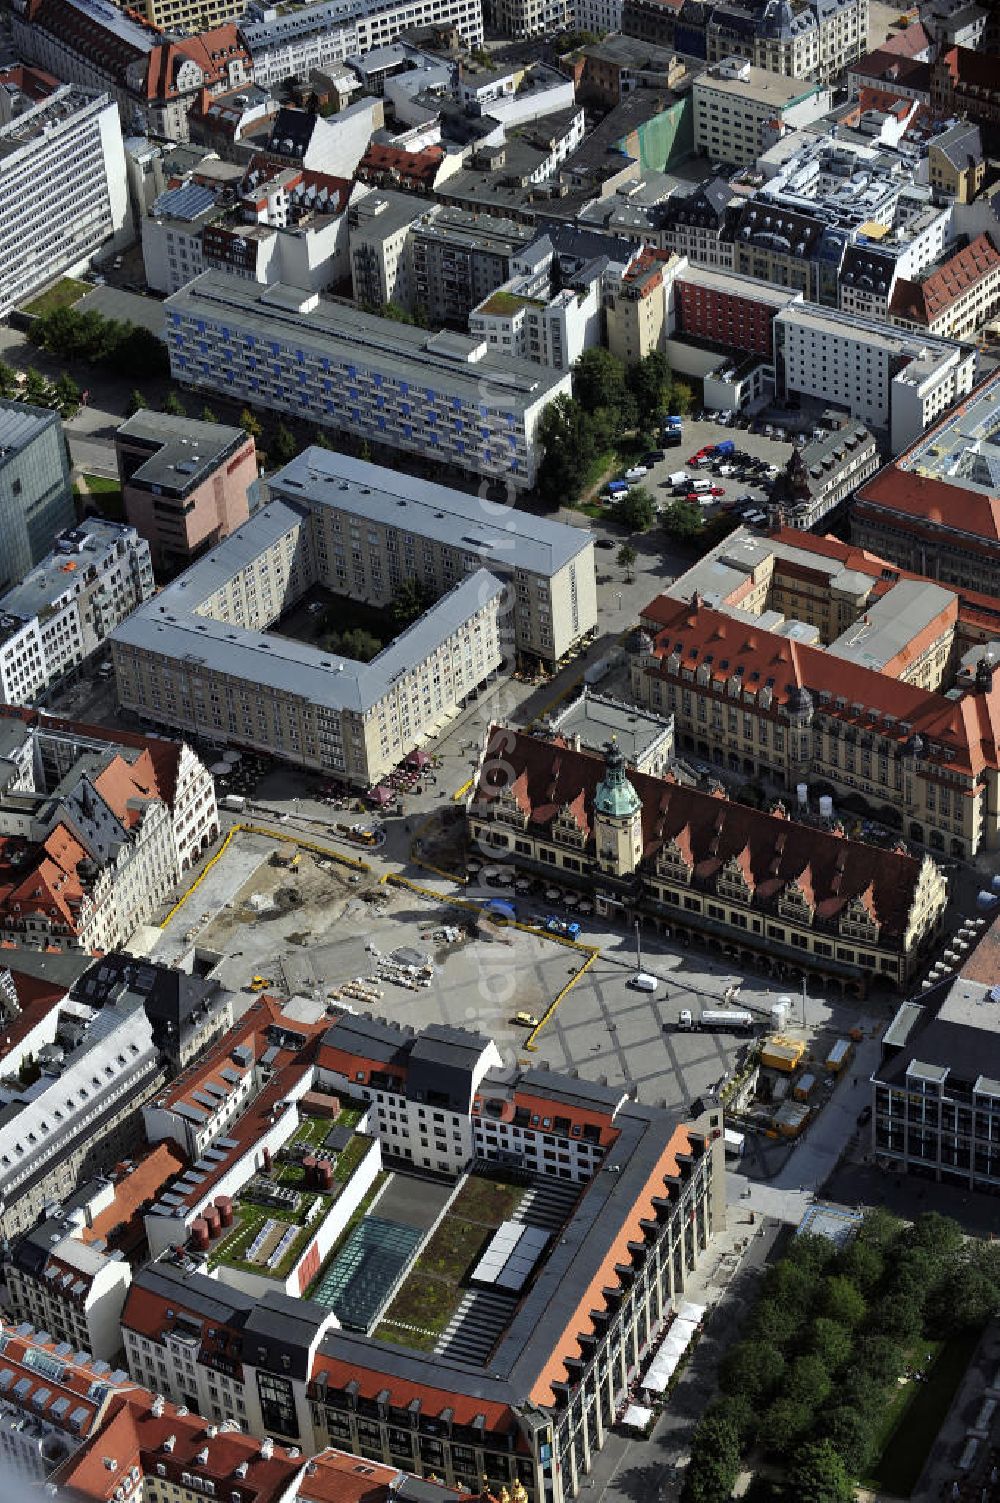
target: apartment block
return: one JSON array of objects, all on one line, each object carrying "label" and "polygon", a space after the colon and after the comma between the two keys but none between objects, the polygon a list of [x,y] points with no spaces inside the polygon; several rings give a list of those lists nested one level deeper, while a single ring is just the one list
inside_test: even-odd
[{"label": "apartment block", "polygon": [[39,949],[109,951],[126,942],[140,924],[146,923],[183,873],[219,833],[213,780],[187,746],[100,728],[82,727],[36,712],[9,706],[0,711],[0,724],[6,771],[0,795],[0,839],[11,874],[0,900],[0,935],[13,943]]},{"label": "apartment block", "polygon": [[74,525],[75,511],[66,444],[58,412],[0,399],[0,588],[6,589],[25,577],[32,567],[42,561],[51,550],[54,535]]},{"label": "apartment block", "polygon": [[122,424],[115,433],[115,449],[126,517],[131,527],[146,541],[156,570],[169,574],[182,568],[241,526],[260,502],[260,486],[254,439],[241,429],[143,410]]},{"label": "apartment block", "polygon": [[404,0],[395,4],[370,0],[326,1],[260,19],[242,21],[240,32],[252,59],[255,82],[270,86],[292,76],[305,80],[314,69],[322,70],[395,41],[400,34],[420,25],[455,29],[469,49],[482,45],[484,35],[481,0]]},{"label": "apartment block", "polygon": [[952,46],[939,52],[931,66],[931,102],[936,112],[948,119],[963,118],[980,125],[995,126],[1000,120],[1000,90],[991,57],[967,46]]},{"label": "apartment block", "polygon": [[607,342],[610,352],[627,365],[636,364],[654,351],[662,351],[671,330],[674,281],[683,264],[676,255],[666,251],[657,251],[647,246],[624,265],[620,261],[609,266],[603,278],[603,300]]},{"label": "apartment block", "polygon": [[31,570],[19,584],[0,595],[0,688],[7,703],[29,704],[91,656],[111,632],[130,613],[153,594],[154,584],[148,546],[132,526],[93,516],[55,536],[53,552]]},{"label": "apartment block", "polygon": [[770,72],[737,58],[727,57],[696,77],[692,88],[695,146],[698,152],[737,166],[754,166],[763,149],[772,143],[776,132],[809,124],[827,113],[832,102],[829,89]]},{"label": "apartment block", "polygon": [[931,185],[940,196],[960,204],[970,203],[976,198],[985,181],[986,159],[978,126],[966,121],[959,121],[934,137],[928,142],[928,172]]},{"label": "apartment block", "polygon": [[996,812],[1000,748],[991,730],[1000,684],[995,687],[990,646],[1000,625],[994,597],[950,589],[837,540],[784,530],[766,538],[750,537],[742,529],[713,550],[640,614],[641,631],[632,644],[631,691],[638,703],[675,716],[678,752],[777,786],[780,797],[799,796],[800,783],[814,806],[815,790],[849,797],[909,842],[952,860],[1000,847],[1000,824]]},{"label": "apartment block", "polygon": [[995,985],[998,950],[997,921],[991,921],[964,962],[954,968],[945,960],[937,964],[919,991],[901,1005],[882,1038],[880,1060],[871,1077],[871,1146],[875,1163],[885,1171],[960,1186],[965,1190],[996,1195],[1000,1186],[1000,1083],[993,1072],[1000,1024]]},{"label": "apartment block", "polygon": [[958,340],[974,340],[981,329],[1000,309],[1000,254],[987,234],[981,234],[950,256],[919,281],[897,279],[889,305],[889,320],[896,325]]},{"label": "apartment block", "polygon": [[906,332],[876,320],[845,314],[805,302],[779,312],[774,319],[776,388],[783,397],[796,394],[845,406],[854,418],[887,435],[893,452],[898,452],[914,442],[943,413],[973,389],[976,359],[974,348],[929,335]]},{"label": "apartment block", "polygon": [[544,238],[518,258],[519,272],[492,292],[469,314],[469,329],[472,336],[485,339],[495,352],[564,371],[570,371],[584,350],[602,342],[604,286],[609,267],[608,258],[600,258],[580,268],[569,280],[560,274],[550,241]]},{"label": "apartment block", "polygon": [[84,269],[97,251],[126,243],[131,234],[122,133],[116,103],[106,95],[65,84],[19,113],[0,126],[0,263],[4,268],[0,293],[0,317],[7,313],[57,277]]},{"label": "apartment block", "polygon": [[626,767],[623,749],[610,740],[602,755],[495,726],[488,735],[467,809],[470,835],[494,856],[503,851],[519,870],[543,877],[547,871],[586,889],[597,911],[656,929],[693,934],[721,949],[735,944],[744,963],[762,964],[781,977],[816,974],[850,994],[864,991],[866,973],[898,985],[912,977],[939,929],[947,897],[946,879],[933,861],[884,851],[739,804]]},{"label": "apartment block", "polygon": [[568,0],[490,0],[489,11],[491,22],[502,34],[520,39],[549,34],[565,29],[571,19],[573,12]]},{"label": "apartment block", "polygon": [[280,497],[268,505],[119,628],[112,645],[119,699],[145,718],[331,773],[364,788],[376,783],[495,672],[501,661],[499,614],[501,582],[485,570],[457,573],[445,597],[367,665],[344,659],[286,637],[267,635],[267,628],[313,584],[337,575],[331,555],[319,560],[320,526],[306,506]]},{"label": "apartment block", "polygon": [[536,431],[541,412],[557,394],[570,391],[570,376],[490,353],[482,340],[446,331],[430,333],[278,284],[265,290],[238,284],[238,280],[207,272],[165,303],[166,337],[174,380],[195,390],[224,390],[233,398],[314,419],[319,425],[362,438],[378,447],[412,453],[478,475],[505,477],[516,490],[532,486],[539,458]]},{"label": "apartment block", "polygon": [[1000,378],[995,373],[977,386],[969,398],[944,416],[860,490],[852,516],[852,539],[862,547],[874,549],[897,564],[956,587],[997,595],[1000,591],[1000,535],[995,514],[996,475],[1000,470]]},{"label": "apartment block", "polygon": [[[868,36],[868,0],[836,0],[831,4],[810,4],[797,8],[787,4],[758,6],[735,3],[706,7],[705,54],[710,63],[732,56],[742,57],[763,69],[797,79],[813,79],[825,84],[838,80],[846,67],[866,51]],[[680,51],[685,37],[674,41]]]},{"label": "apartment block", "polygon": [[774,351],[774,320],[779,312],[801,301],[801,294],[786,288],[775,287],[759,279],[725,273],[701,265],[684,265],[674,278],[674,339],[691,338],[745,354],[759,356],[770,362]]}]

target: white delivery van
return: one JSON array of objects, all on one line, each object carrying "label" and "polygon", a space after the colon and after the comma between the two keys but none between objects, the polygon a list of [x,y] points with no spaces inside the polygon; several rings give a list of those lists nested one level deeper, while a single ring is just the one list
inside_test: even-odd
[{"label": "white delivery van", "polygon": [[712,487],[712,482],[708,479],[695,479],[690,482],[689,489],[693,492],[702,492],[709,491]]},{"label": "white delivery van", "polygon": [[684,470],[670,474],[667,478],[667,484],[675,488],[688,485],[688,476]]},{"label": "white delivery van", "polygon": [[640,972],[631,978],[629,984],[632,988],[649,993],[655,993],[658,988],[658,979],[648,973]]}]

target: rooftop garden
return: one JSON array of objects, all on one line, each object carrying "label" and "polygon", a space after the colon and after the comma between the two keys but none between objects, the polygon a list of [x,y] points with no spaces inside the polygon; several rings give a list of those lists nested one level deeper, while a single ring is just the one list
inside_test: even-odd
[{"label": "rooftop garden", "polygon": [[525,1186],[473,1176],[468,1178],[425,1247],[373,1335],[378,1339],[422,1351],[433,1351],[458,1308],[467,1287],[468,1277],[497,1227],[511,1216],[525,1192]]},{"label": "rooftop garden", "polygon": [[538,299],[515,295],[502,290],[498,290],[492,294],[480,310],[485,314],[490,314],[500,316],[509,316],[514,314],[524,307],[545,307],[544,303]]},{"label": "rooftop garden", "polygon": [[91,289],[88,284],[70,277],[64,277],[27,304],[24,311],[31,315],[42,316],[50,313],[56,309],[70,306],[76,302]]},{"label": "rooftop garden", "polygon": [[[303,1158],[320,1149],[335,1122],[328,1118],[306,1117],[288,1143],[277,1155],[269,1173],[255,1176],[234,1201],[234,1227],[210,1247],[208,1257],[211,1269],[223,1264],[267,1278],[282,1279],[289,1274],[319,1225],[346,1187],[374,1140],[355,1131],[342,1151],[333,1154],[333,1187],[328,1191],[309,1184]],[[353,1129],[360,1113],[349,1109],[336,1118],[336,1125]]]}]

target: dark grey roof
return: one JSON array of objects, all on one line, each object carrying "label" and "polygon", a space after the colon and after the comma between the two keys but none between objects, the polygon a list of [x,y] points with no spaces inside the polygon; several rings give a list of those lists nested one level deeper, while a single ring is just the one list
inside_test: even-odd
[{"label": "dark grey roof", "polygon": [[134,1275],[131,1286],[145,1289],[167,1299],[176,1299],[181,1309],[190,1310],[210,1320],[231,1326],[242,1326],[257,1304],[255,1298],[237,1289],[228,1287],[202,1273],[170,1263],[159,1262],[149,1264]]},{"label": "dark grey roof", "polygon": [[972,164],[982,160],[984,154],[979,126],[962,120],[930,140],[929,144],[942,152],[950,163],[958,170],[964,170]]},{"label": "dark grey roof", "polygon": [[323,1324],[330,1319],[331,1311],[313,1301],[299,1298],[276,1291],[268,1291],[259,1304],[255,1305],[244,1325],[243,1352],[244,1360],[255,1366],[261,1366],[277,1373],[287,1373],[291,1378],[303,1381],[309,1378],[311,1349]]},{"label": "dark grey roof", "polygon": [[431,1025],[418,1036],[409,1052],[406,1091],[408,1098],[448,1107],[456,1112],[467,1112],[471,1103],[473,1071],[489,1041],[480,1035],[444,1025]]},{"label": "dark grey roof", "polygon": [[602,1085],[595,1081],[573,1077],[563,1073],[537,1068],[520,1071],[519,1084],[552,1099],[598,1111],[615,1111],[625,1096],[625,1088]]},{"label": "dark grey roof", "polygon": [[93,962],[91,956],[84,951],[43,952],[31,949],[12,948],[3,952],[3,966],[13,972],[20,972],[65,988],[70,991],[79,978]]},{"label": "dark grey roof", "polygon": [[322,1039],[324,1045],[386,1062],[405,1064],[409,1046],[414,1036],[413,1031],[380,1019],[358,1015],[345,1015],[332,1025]]},{"label": "dark grey roof", "polygon": [[158,1046],[175,1048],[191,1025],[198,1025],[206,1015],[224,1003],[226,994],[218,983],[145,959],[137,959],[125,953],[114,952],[99,959],[80,977],[73,988],[73,996],[93,1006],[102,1006],[118,1001],[128,993],[140,997]]}]

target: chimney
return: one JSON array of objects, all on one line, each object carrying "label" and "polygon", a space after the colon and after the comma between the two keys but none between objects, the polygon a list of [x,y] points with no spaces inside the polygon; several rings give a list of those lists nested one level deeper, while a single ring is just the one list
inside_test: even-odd
[{"label": "chimney", "polygon": [[274,1441],[269,1437],[265,1437],[261,1443],[260,1454],[263,1459],[268,1460],[272,1458],[274,1449]]},{"label": "chimney", "polygon": [[151,1410],[152,1415],[158,1418],[163,1416],[165,1404],[164,1397],[160,1394],[156,1394],[153,1399]]}]

